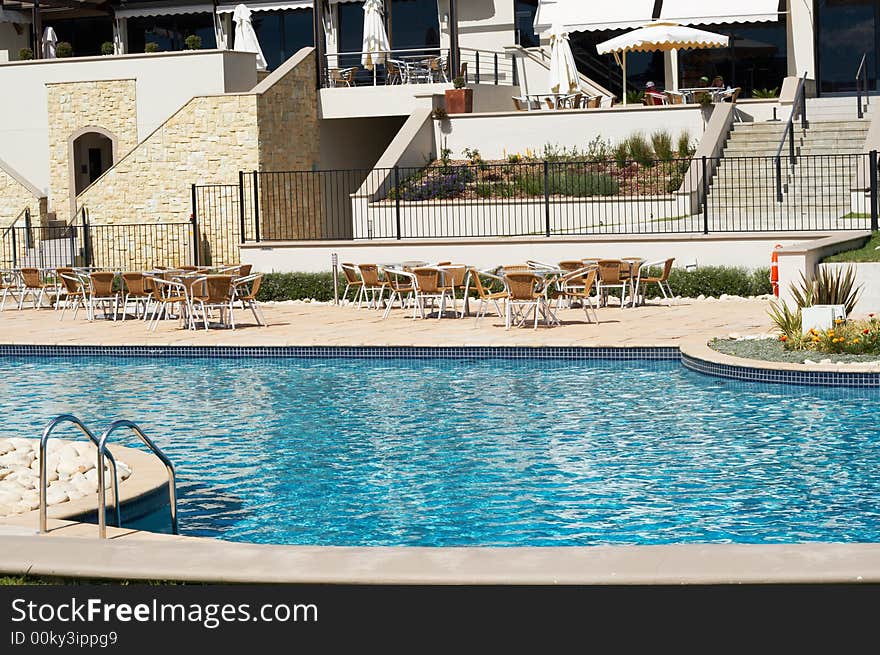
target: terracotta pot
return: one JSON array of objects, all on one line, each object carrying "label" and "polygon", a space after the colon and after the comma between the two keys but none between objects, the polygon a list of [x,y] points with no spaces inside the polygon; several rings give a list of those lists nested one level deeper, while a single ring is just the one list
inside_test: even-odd
[{"label": "terracotta pot", "polygon": [[472,113],[473,109],[473,90],[469,88],[463,88],[461,89],[447,89],[445,92],[446,110],[448,114]]}]

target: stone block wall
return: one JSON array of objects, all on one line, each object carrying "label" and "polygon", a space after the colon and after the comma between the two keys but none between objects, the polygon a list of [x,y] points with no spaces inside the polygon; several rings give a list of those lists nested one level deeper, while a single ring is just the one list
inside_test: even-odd
[{"label": "stone block wall", "polygon": [[133,79],[58,83],[47,84],[49,127],[49,162],[52,208],[58,220],[69,221],[75,209],[75,201],[72,191],[74,172],[71,160],[73,139],[86,132],[97,131],[111,138],[113,142],[114,161],[117,161],[137,145],[136,83]]},{"label": "stone block wall", "polygon": [[44,194],[29,184],[16,172],[0,160],[0,228],[4,228],[12,224],[25,208],[30,208],[32,223],[35,227],[44,223],[46,214],[46,199]]}]

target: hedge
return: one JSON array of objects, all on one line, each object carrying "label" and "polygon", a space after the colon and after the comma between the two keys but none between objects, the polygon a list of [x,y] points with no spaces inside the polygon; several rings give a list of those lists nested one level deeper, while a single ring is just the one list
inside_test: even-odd
[{"label": "hedge", "polygon": [[[705,266],[692,271],[676,268],[671,271],[669,282],[674,294],[685,297],[696,297],[700,295],[718,297],[723,294],[742,296],[746,297],[772,293],[768,268],[752,270],[741,267]],[[332,275],[329,271],[321,273],[270,273],[265,275],[258,295],[259,301],[276,301],[306,299],[321,301],[333,301],[333,286]],[[345,287],[344,276],[339,275],[339,289],[340,297]],[[650,296],[659,289],[655,285],[647,290]],[[659,274],[659,270],[653,272]]]}]

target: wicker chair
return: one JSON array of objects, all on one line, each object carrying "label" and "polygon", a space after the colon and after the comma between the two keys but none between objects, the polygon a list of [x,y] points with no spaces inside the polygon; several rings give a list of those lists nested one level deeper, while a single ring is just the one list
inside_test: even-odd
[{"label": "wicker chair", "polygon": [[[585,312],[587,323],[593,322],[598,324],[598,318],[592,300],[591,292],[597,278],[598,270],[595,266],[587,266],[568,273],[558,280],[559,293],[557,303],[567,301],[570,307],[574,301],[580,302]],[[590,314],[592,311],[592,319]]]},{"label": "wicker chair", "polygon": [[266,327],[267,323],[258,302],[257,297],[263,277],[263,273],[258,273],[235,279],[232,284],[233,290],[234,302],[241,301],[243,308],[250,308],[258,325]]},{"label": "wicker chair", "polygon": [[[123,283],[124,292],[122,312],[122,321],[125,321],[129,302],[134,301],[135,318],[146,314],[149,302],[154,298],[150,288],[148,290],[146,277],[143,273],[137,272],[128,272],[121,275]],[[138,308],[143,306],[143,314],[138,314]]]},{"label": "wicker chair", "polygon": [[73,269],[69,268],[55,269],[62,285],[62,293],[56,306],[61,306],[61,312],[59,320],[63,320],[65,313],[70,307],[71,303],[73,303],[74,312],[73,316],[75,319],[79,308],[82,307],[88,311],[87,303],[86,299],[87,295],[86,289],[82,279],[74,275]]},{"label": "wicker chair", "polygon": [[[635,291],[633,295],[633,307],[639,301],[644,302],[645,291],[648,284],[656,283],[659,287],[664,299],[674,298],[668,279],[674,262],[674,258],[669,258],[665,260],[642,263],[639,267],[634,287]],[[658,276],[642,275],[643,271],[647,272],[650,268],[662,266],[662,273]]]},{"label": "wicker chair", "polygon": [[399,302],[402,310],[412,301],[415,291],[416,282],[412,273],[405,271],[392,268],[383,268],[386,284],[389,290],[389,296],[385,310],[383,314],[383,320],[389,316],[396,298]]},{"label": "wicker chair", "polygon": [[598,278],[596,282],[596,289],[599,306],[607,306],[609,289],[621,289],[620,306],[623,307],[625,301],[626,291],[629,286],[629,281],[622,275],[622,262],[619,260],[600,259],[597,264],[598,268]]},{"label": "wicker chair", "polygon": [[156,277],[152,280],[155,305],[148,324],[148,330],[155,331],[159,321],[164,317],[168,318],[176,305],[180,307],[179,315],[182,321],[188,324],[191,329],[195,329],[192,309],[185,285],[179,282]]},{"label": "wicker chair", "polygon": [[415,283],[415,302],[420,315],[424,318],[429,300],[432,308],[438,303],[438,319],[442,317],[446,307],[447,290],[440,283],[441,270],[435,267],[415,267],[412,272]]},{"label": "wicker chair", "polygon": [[[442,269],[443,275],[443,286],[452,302],[453,312],[457,313],[457,309],[456,290],[464,290],[466,283],[466,279],[468,272],[467,266],[463,265],[454,265],[450,263],[437,264]],[[461,319],[465,314],[465,309],[463,304]]]},{"label": "wicker chair", "polygon": [[379,278],[379,267],[375,264],[361,264],[356,266],[361,278],[362,284],[358,298],[358,308],[360,308],[362,300],[368,299],[367,307],[372,308],[374,304],[377,309],[381,308],[384,292],[387,285]]},{"label": "wicker chair", "polygon": [[331,87],[347,86],[348,87],[352,86],[356,72],[358,71],[358,67],[349,67],[347,68],[330,68],[328,72],[330,84]]},{"label": "wicker chair", "polygon": [[498,301],[506,301],[510,294],[506,290],[496,291],[489,287],[484,286],[480,275],[490,280],[493,286],[497,283],[503,288],[504,284],[504,280],[497,276],[487,273],[481,273],[475,268],[468,269],[468,275],[465,294],[467,299],[468,290],[473,289],[476,293],[476,300],[480,301],[477,309],[475,325],[479,325],[480,319],[485,316],[487,310],[490,304],[493,304],[500,319],[502,311]]},{"label": "wicker chair", "polygon": [[543,283],[541,277],[532,272],[509,272],[505,269],[504,281],[507,288],[508,296],[506,306],[506,318],[505,327],[509,330],[512,324],[523,325],[534,314],[534,328],[537,329],[539,317],[539,310],[545,301],[545,296],[542,289]]},{"label": "wicker chair", "polygon": [[93,272],[88,275],[89,284],[88,303],[88,320],[92,322],[95,318],[95,312],[100,304],[104,317],[106,318],[109,304],[112,300],[113,306],[112,320],[117,320],[118,307],[120,294],[112,287],[116,275],[112,272],[101,271],[103,272]]},{"label": "wicker chair", "polygon": [[2,292],[2,298],[0,298],[0,311],[4,310],[7,297],[12,295],[14,299],[22,292],[22,285],[18,273],[14,271],[0,272],[0,292]]},{"label": "wicker chair", "polygon": [[341,269],[346,280],[346,286],[342,296],[341,300],[345,301],[349,289],[355,289],[355,297],[359,297],[360,291],[363,286],[363,282],[359,276],[358,270],[356,265],[352,263],[341,263]]},{"label": "wicker chair", "polygon": [[49,291],[54,286],[44,283],[39,269],[30,267],[20,268],[20,275],[22,283],[18,308],[19,310],[23,308],[24,301],[26,296],[30,295],[35,309],[41,306],[43,301]]},{"label": "wicker chair", "polygon": [[207,332],[209,326],[209,309],[216,309],[220,310],[220,322],[224,324],[224,315],[228,315],[229,324],[232,330],[235,330],[235,325],[233,311],[233,305],[235,298],[232,275],[210,275],[198,278],[197,283],[204,282],[204,295],[194,296],[190,300],[193,313],[193,322],[197,316],[196,311],[200,308],[204,328]]}]

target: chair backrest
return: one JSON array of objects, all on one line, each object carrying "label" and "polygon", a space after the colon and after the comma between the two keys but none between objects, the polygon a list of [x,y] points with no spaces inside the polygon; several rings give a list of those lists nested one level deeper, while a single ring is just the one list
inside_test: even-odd
[{"label": "chair backrest", "polygon": [[526,264],[518,264],[516,265],[505,265],[501,267],[504,274],[513,273],[529,273],[534,272],[532,268]]},{"label": "chair backrest", "polygon": [[556,109],[557,107],[554,98],[549,97],[545,97],[544,99],[549,109]]},{"label": "chair backrest", "polygon": [[77,294],[82,293],[83,289],[81,280],[74,275],[72,269],[57,269],[58,274],[65,289],[68,294]]},{"label": "chair backrest", "polygon": [[179,265],[178,270],[183,271],[196,271],[200,269],[196,266],[186,265],[184,266],[180,266]]},{"label": "chair backrest", "polygon": [[528,109],[527,103],[528,103],[527,99],[522,98],[514,96],[512,99],[514,106],[517,111],[524,111]]},{"label": "chair backrest", "polygon": [[20,268],[21,278],[26,288],[39,288],[42,286],[42,282],[39,269],[30,267]]},{"label": "chair backrest", "polygon": [[374,264],[361,264],[357,266],[365,286],[380,286],[379,273],[378,266]]},{"label": "chair backrest", "polygon": [[665,94],[667,98],[668,103],[673,105],[682,104],[684,99],[682,94],[670,91],[666,91]]},{"label": "chair backrest", "polygon": [[621,260],[612,260],[602,259],[597,262],[599,277],[603,284],[621,284]]},{"label": "chair backrest", "polygon": [[661,275],[661,281],[667,281],[669,277],[675,258],[668,258],[664,263],[663,271]]},{"label": "chair backrest", "polygon": [[342,263],[341,268],[344,275],[348,284],[360,283],[360,279],[357,272],[357,268],[355,264],[351,263]]},{"label": "chair backrest", "polygon": [[246,277],[251,275],[253,264],[241,264],[238,268],[238,277]]},{"label": "chair backrest", "polygon": [[509,291],[511,300],[533,300],[541,295],[537,290],[541,283],[541,278],[536,274],[529,272],[519,272],[515,273],[505,273],[504,279]]},{"label": "chair backrest", "polygon": [[440,272],[438,269],[430,267],[418,267],[411,270],[415,278],[419,291],[423,293],[437,293],[440,291],[439,284]]},{"label": "chair backrest", "polygon": [[115,295],[113,289],[113,281],[115,277],[114,273],[101,271],[103,272],[93,272],[89,274],[90,289],[93,296],[100,297],[111,297]]},{"label": "chair backrest", "polygon": [[233,276],[229,275],[210,275],[206,277],[206,303],[222,303],[229,302],[232,296],[232,286]]},{"label": "chair backrest", "polygon": [[444,265],[444,278],[447,286],[463,287],[468,270],[465,265]]},{"label": "chair backrest", "polygon": [[584,262],[577,260],[567,260],[565,261],[561,261],[558,265],[561,270],[569,272],[578,270],[584,267]]},{"label": "chair backrest", "polygon": [[[57,267],[55,270],[56,280],[61,281],[62,275],[66,275],[75,276],[73,268],[69,267]],[[65,288],[69,293],[70,289],[62,281],[61,284],[65,286]]]},{"label": "chair backrest", "polygon": [[399,291],[403,290],[410,291],[411,279],[406,275],[392,269],[383,269],[386,283],[393,291]]},{"label": "chair backrest", "polygon": [[145,277],[143,273],[137,272],[128,272],[121,275],[126,290],[128,294],[136,296],[146,295],[147,290],[145,284]]},{"label": "chair backrest", "polygon": [[600,108],[601,104],[602,96],[595,96],[591,97],[587,100],[586,107],[589,108]]},{"label": "chair backrest", "polygon": [[[255,300],[260,288],[263,276],[262,272],[237,278],[233,280],[232,285],[239,299]],[[239,290],[240,286],[244,290]]]}]

